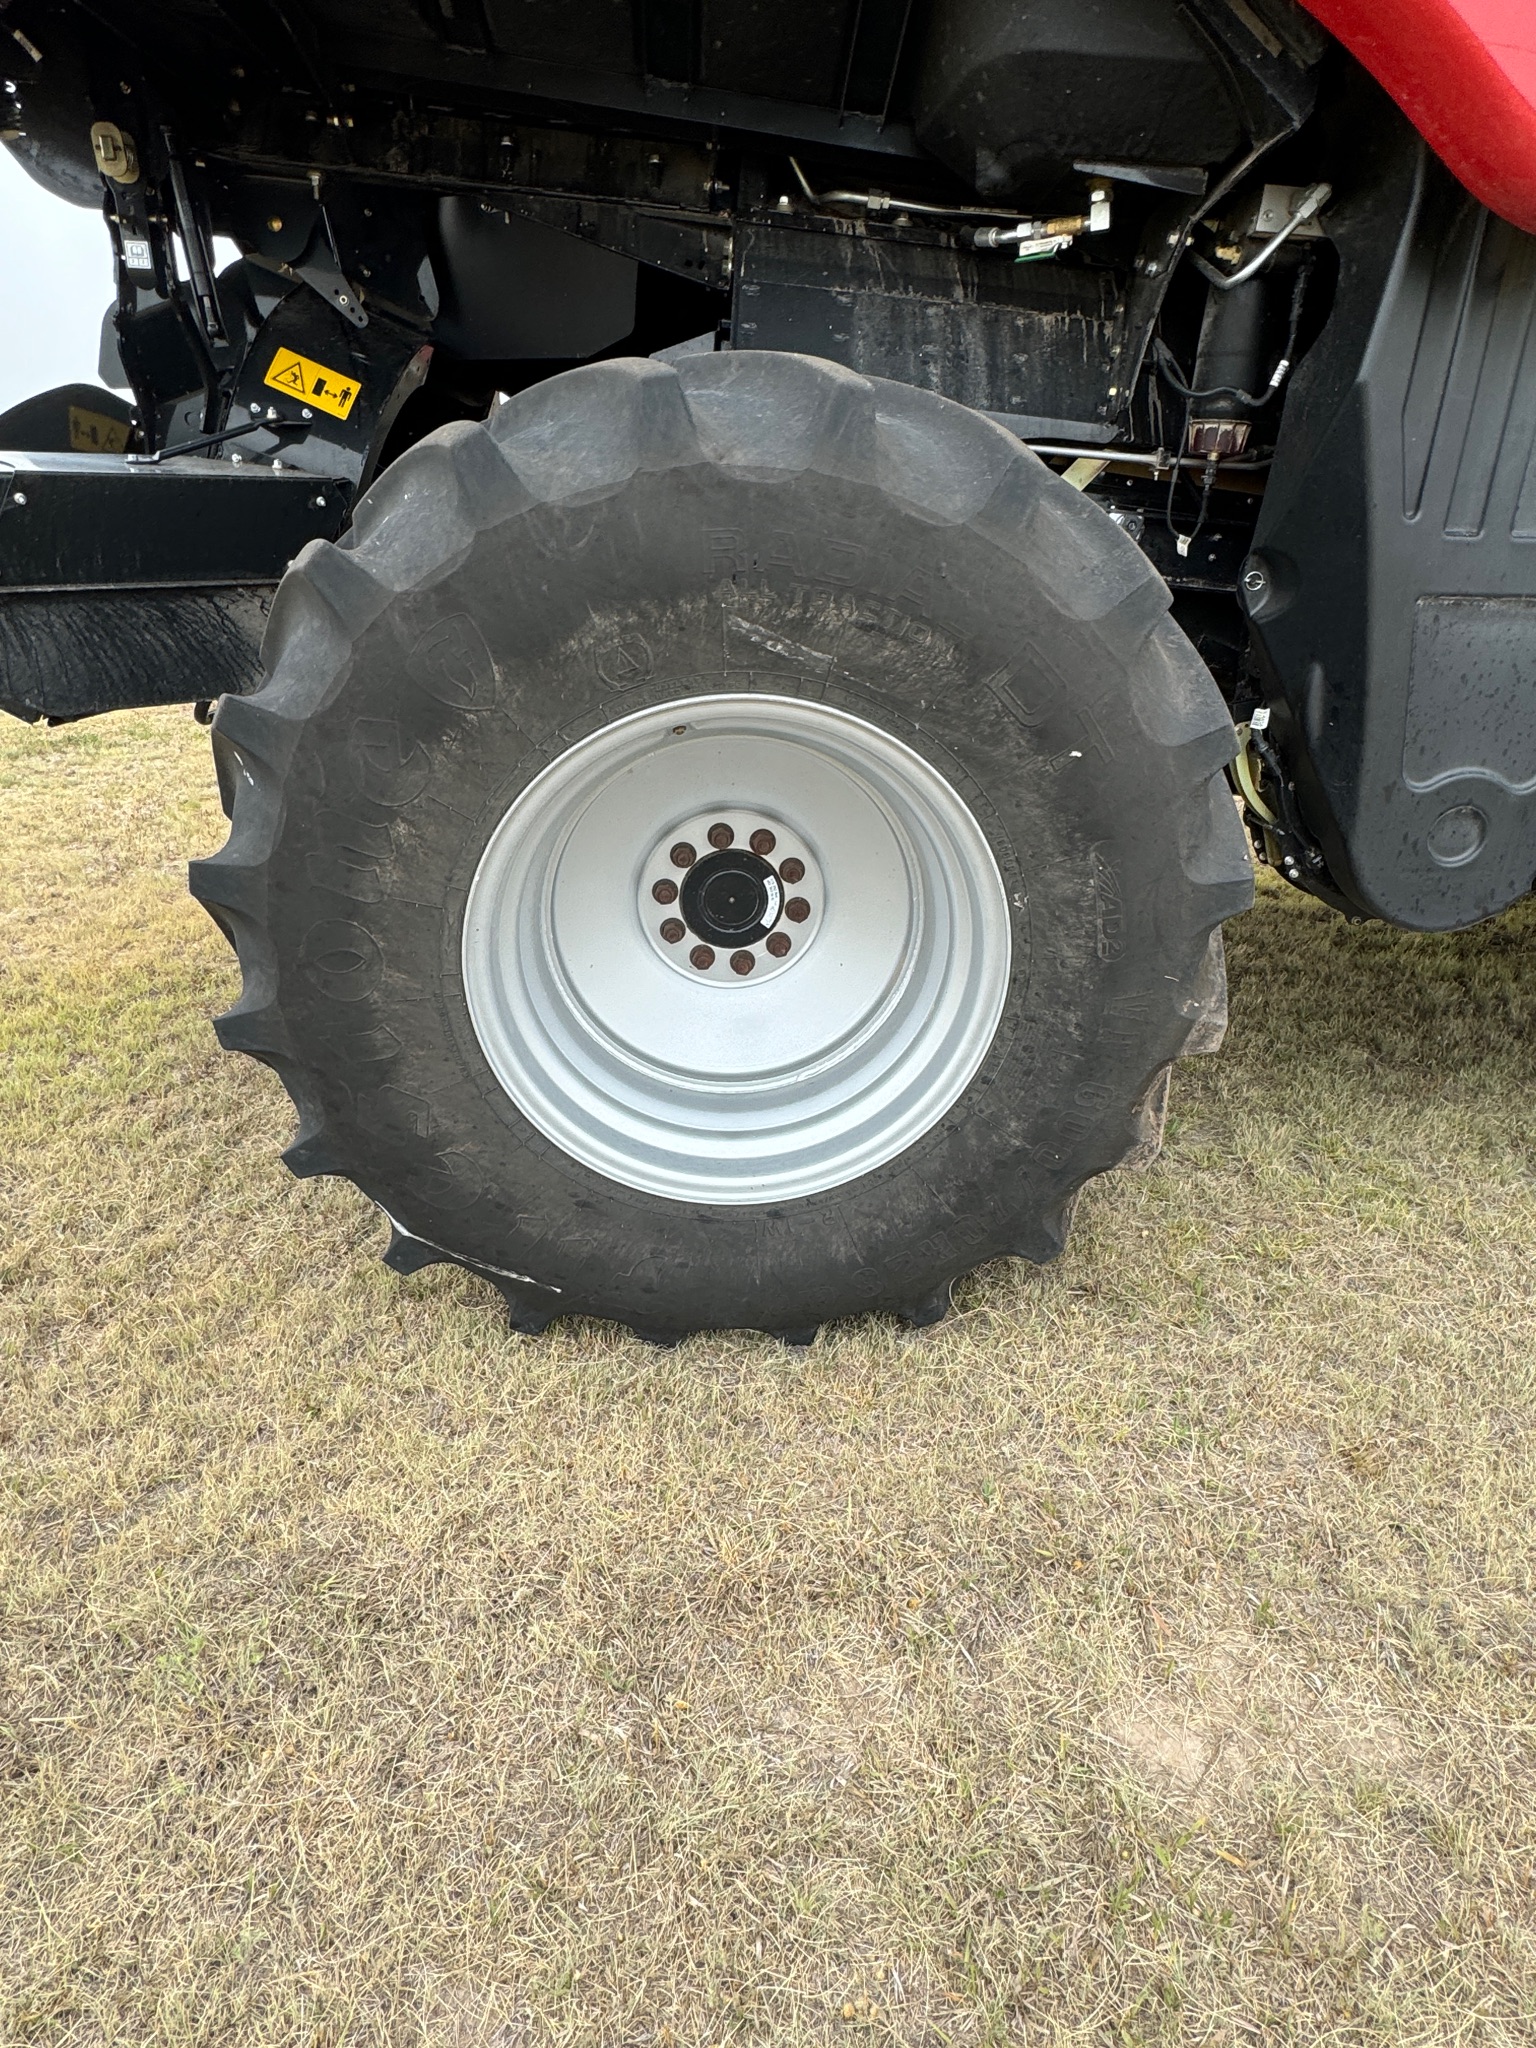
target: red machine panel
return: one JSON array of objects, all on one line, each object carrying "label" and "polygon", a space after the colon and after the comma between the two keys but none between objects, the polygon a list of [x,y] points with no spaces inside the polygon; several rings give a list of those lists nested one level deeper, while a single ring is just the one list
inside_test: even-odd
[{"label": "red machine panel", "polygon": [[1536,0],[1303,0],[1309,11],[1345,44],[1390,93],[1445,162],[1477,197],[1513,224],[1536,233]]}]

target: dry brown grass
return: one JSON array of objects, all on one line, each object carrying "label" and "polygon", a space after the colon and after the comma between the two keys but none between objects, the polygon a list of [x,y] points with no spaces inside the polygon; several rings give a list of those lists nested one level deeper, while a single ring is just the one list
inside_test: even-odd
[{"label": "dry brown grass", "polygon": [[1049,1273],[998,1265],[964,1284],[958,1317],[931,1333],[846,1326],[803,1355],[742,1335],[654,1353],[605,1326],[510,1338],[481,1286],[441,1269],[402,1285],[377,1266],[382,1224],[347,1186],[290,1181],[274,1160],[289,1114],[272,1077],[217,1052],[207,1022],[236,983],[224,945],[183,892],[182,861],[221,840],[202,734],[175,712],[0,735],[0,1170],[4,1479],[0,2030],[15,2042],[300,2044],[793,2043],[1525,2043],[1536,2039],[1536,1627],[1533,1623],[1534,916],[1435,940],[1353,928],[1275,889],[1231,937],[1234,1026],[1227,1053],[1181,1075],[1163,1163],[1089,1191],[1071,1252]]}]

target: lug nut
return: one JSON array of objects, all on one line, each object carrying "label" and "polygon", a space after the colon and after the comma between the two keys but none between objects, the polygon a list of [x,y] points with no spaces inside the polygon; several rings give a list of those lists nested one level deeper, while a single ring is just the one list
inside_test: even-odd
[{"label": "lug nut", "polygon": [[678,842],[672,846],[669,857],[673,865],[681,869],[691,867],[697,859],[695,848],[687,842]]},{"label": "lug nut", "polygon": [[811,907],[807,899],[797,896],[789,899],[785,906],[785,915],[793,922],[802,923],[809,917]]},{"label": "lug nut", "polygon": [[776,845],[776,836],[771,830],[760,828],[752,833],[749,843],[751,851],[760,857],[765,857],[773,851]]},{"label": "lug nut", "polygon": [[660,935],[669,945],[678,943],[686,936],[686,928],[682,921],[675,918],[669,918],[660,925]]},{"label": "lug nut", "polygon": [[781,932],[774,932],[766,939],[766,949],[772,957],[781,959],[788,955],[791,949],[792,942],[788,934]]},{"label": "lug nut", "polygon": [[691,964],[700,971],[706,971],[714,965],[715,954],[712,948],[701,943],[693,948],[689,956]]},{"label": "lug nut", "polygon": [[743,976],[752,972],[756,964],[754,955],[748,950],[739,950],[732,954],[729,964],[735,973]]},{"label": "lug nut", "polygon": [[805,873],[804,863],[795,857],[791,856],[783,861],[779,870],[781,879],[787,884],[793,885],[803,880]]},{"label": "lug nut", "polygon": [[654,884],[651,892],[654,900],[662,904],[669,904],[677,900],[678,892],[677,886],[669,879],[661,879]]},{"label": "lug nut", "polygon": [[710,827],[707,834],[709,844],[717,850],[724,850],[733,844],[735,835],[733,829],[725,822],[718,822]]}]

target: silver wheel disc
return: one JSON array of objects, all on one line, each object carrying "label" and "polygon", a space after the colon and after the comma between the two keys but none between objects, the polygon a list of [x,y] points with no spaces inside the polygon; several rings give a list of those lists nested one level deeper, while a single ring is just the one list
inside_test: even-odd
[{"label": "silver wheel disc", "polygon": [[596,1172],[634,1189],[689,1202],[747,1205],[804,1197],[847,1183],[901,1154],[953,1107],[985,1057],[1001,1017],[1010,971],[1010,918],[995,858],[969,807],[933,767],[895,737],[845,712],[783,696],[732,694],[684,699],[622,719],[571,747],[518,796],[492,834],[470,888],[462,936],[463,981],[472,1024],[489,1065],[516,1107],[555,1145]]}]

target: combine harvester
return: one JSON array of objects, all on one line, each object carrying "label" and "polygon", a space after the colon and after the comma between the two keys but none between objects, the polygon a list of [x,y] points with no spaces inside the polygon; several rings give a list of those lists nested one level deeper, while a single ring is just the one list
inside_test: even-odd
[{"label": "combine harvester", "polygon": [[1536,861],[1536,9],[1520,0],[672,0],[0,0],[0,133],[42,185],[105,216],[118,282],[101,341],[106,390],[44,393],[0,422],[0,706],[29,720],[188,700],[208,717],[231,836],[191,885],[238,950],[245,986],[219,1037],[279,1072],[299,1111],[293,1171],[347,1176],[387,1215],[396,1270],[450,1259],[494,1282],[524,1332],[572,1312],[618,1319],[649,1338],[747,1326],[806,1343],[824,1320],[876,1310],[935,1320],[958,1273],[1001,1254],[1050,1259],[1085,1180],[1157,1145],[1172,1062],[1218,1043],[1225,1015],[1220,925],[1251,901],[1250,851],[1339,912],[1432,931],[1488,919],[1532,890]]}]

